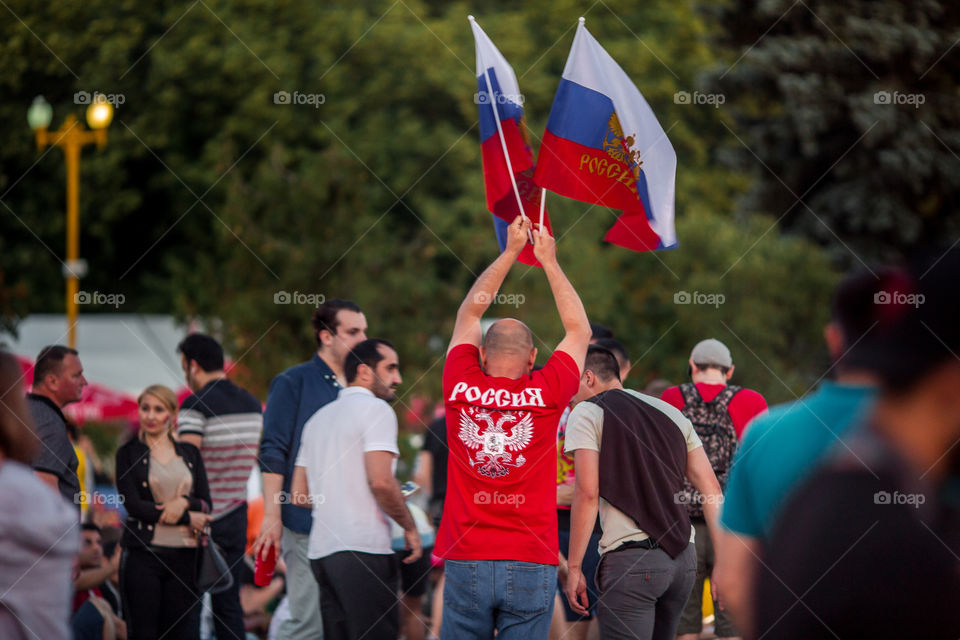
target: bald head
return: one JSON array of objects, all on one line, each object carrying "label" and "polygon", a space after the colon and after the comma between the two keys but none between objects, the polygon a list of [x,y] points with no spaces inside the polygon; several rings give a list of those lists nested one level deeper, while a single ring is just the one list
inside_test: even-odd
[{"label": "bald head", "polygon": [[527,356],[533,347],[532,332],[524,323],[514,319],[502,319],[492,324],[487,330],[483,343],[484,349],[491,355],[518,355]]}]

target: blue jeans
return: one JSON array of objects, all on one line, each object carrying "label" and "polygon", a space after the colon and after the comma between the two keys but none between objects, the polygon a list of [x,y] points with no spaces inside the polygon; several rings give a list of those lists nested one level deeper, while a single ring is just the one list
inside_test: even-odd
[{"label": "blue jeans", "polygon": [[491,640],[497,630],[497,640],[541,640],[547,638],[552,614],[557,571],[556,566],[508,560],[488,561],[468,561],[446,560],[444,564],[445,584],[443,596],[444,606],[441,640]]}]

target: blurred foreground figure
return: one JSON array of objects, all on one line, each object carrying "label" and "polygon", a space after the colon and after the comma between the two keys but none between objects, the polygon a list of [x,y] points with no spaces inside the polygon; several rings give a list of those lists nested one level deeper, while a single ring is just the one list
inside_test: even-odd
[{"label": "blurred foreground figure", "polygon": [[960,436],[960,302],[956,291],[960,275],[960,251],[954,250],[888,280],[873,300],[883,306],[877,326],[851,350],[850,360],[877,372],[883,389],[862,429],[835,453],[789,500],[773,529],[764,562],[756,580],[754,633],[765,638],[951,638],[960,638],[960,468],[956,444]]},{"label": "blurred foreground figure", "polygon": [[68,624],[72,599],[71,565],[80,543],[77,513],[57,492],[35,476],[29,465],[41,445],[33,431],[21,384],[21,369],[15,357],[0,351],[0,638],[15,640],[34,638],[57,640],[70,637]]}]

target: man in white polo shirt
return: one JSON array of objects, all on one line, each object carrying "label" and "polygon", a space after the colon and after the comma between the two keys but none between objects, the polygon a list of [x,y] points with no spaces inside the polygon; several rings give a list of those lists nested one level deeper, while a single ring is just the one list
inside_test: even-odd
[{"label": "man in white polo shirt", "polygon": [[291,487],[293,504],[312,505],[313,519],[307,554],[320,589],[320,603],[325,640],[396,640],[399,632],[398,599],[399,571],[391,544],[390,517],[404,529],[409,554],[403,562],[413,562],[422,554],[419,534],[393,473],[399,452],[397,444],[398,427],[395,413],[389,405],[401,380],[397,353],[388,341],[370,338],[356,345],[346,358],[344,373],[348,385],[335,400],[317,411],[304,426]]}]

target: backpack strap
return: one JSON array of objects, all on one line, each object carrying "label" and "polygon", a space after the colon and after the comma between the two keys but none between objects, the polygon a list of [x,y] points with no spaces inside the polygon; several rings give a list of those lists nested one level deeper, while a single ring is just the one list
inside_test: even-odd
[{"label": "backpack strap", "polygon": [[734,385],[727,385],[710,403],[724,410],[727,410],[729,404],[737,393],[744,388]]},{"label": "backpack strap", "polygon": [[691,382],[692,383],[684,383],[678,386],[683,398],[685,407],[696,405],[703,405],[704,403],[703,399],[698,390],[695,384]]}]

